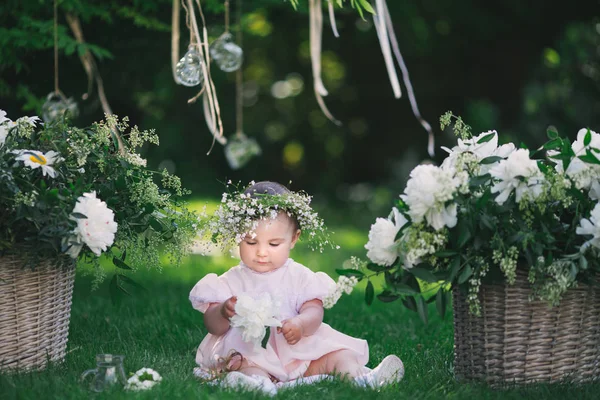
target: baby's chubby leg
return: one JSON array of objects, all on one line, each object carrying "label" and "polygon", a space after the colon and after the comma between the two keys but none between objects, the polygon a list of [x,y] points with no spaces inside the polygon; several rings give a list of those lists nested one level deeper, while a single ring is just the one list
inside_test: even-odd
[{"label": "baby's chubby leg", "polygon": [[356,355],[350,350],[343,349],[326,354],[320,358],[311,362],[304,376],[309,376],[323,374],[339,374],[345,377],[347,376],[352,378],[366,374],[370,370],[358,362]]}]

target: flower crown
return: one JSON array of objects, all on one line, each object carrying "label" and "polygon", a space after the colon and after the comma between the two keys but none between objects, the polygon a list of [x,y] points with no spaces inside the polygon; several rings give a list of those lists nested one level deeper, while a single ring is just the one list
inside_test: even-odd
[{"label": "flower crown", "polygon": [[237,245],[248,235],[254,237],[256,228],[261,220],[275,219],[280,212],[284,212],[296,221],[299,229],[305,232],[310,248],[322,252],[325,246],[333,246],[329,233],[323,221],[310,206],[312,197],[305,193],[299,192],[289,192],[281,194],[256,193],[252,194],[245,193],[237,189],[223,193],[220,206],[206,224],[204,231],[210,233],[212,241],[224,248],[228,248]]}]

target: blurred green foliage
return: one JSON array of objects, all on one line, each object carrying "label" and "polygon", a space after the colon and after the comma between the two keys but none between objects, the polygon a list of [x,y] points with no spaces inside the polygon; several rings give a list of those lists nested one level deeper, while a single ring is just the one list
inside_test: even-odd
[{"label": "blurred green foliage", "polygon": [[[413,116],[406,94],[401,100],[394,99],[370,16],[360,17],[347,0],[345,8],[335,10],[340,38],[334,38],[325,13],[323,39],[323,78],[330,95],[324,99],[330,109],[344,124],[339,128],[325,118],[314,99],[309,55],[307,1],[299,0],[297,12],[286,0],[244,1],[242,15],[244,63],[244,133],[258,140],[264,153],[241,171],[231,171],[219,146],[206,156],[212,142],[199,103],[187,104],[197,90],[176,85],[171,78],[170,43],[171,0],[59,0],[60,87],[65,94],[79,99],[87,89],[87,78],[76,54],[87,48],[96,56],[112,110],[144,128],[157,128],[162,146],[145,151],[151,166],[173,169],[198,196],[218,196],[223,190],[222,181],[276,180],[325,198],[339,199],[362,211],[380,212],[389,208],[389,201],[403,190],[407,175],[416,164],[426,159],[427,135]],[[422,116],[434,126],[438,146],[453,144],[452,134],[439,131],[437,118],[448,109],[460,115],[478,131],[493,129],[508,133],[504,139],[528,142],[534,148],[549,125],[556,125],[561,133],[573,136],[582,125],[598,129],[598,25],[596,0],[556,4],[535,0],[525,3],[515,0],[481,2],[428,0],[407,2],[387,1]],[[12,115],[39,110],[45,95],[53,90],[52,0],[5,0],[0,6],[0,106]],[[227,136],[235,131],[235,74],[212,69]],[[224,31],[223,1],[202,1],[211,40]],[[103,117],[97,95],[80,102],[81,113],[76,123],[83,125]],[[80,15],[87,46],[77,45],[65,21],[65,11]],[[184,28],[179,48],[184,49],[189,38]],[[433,162],[440,162],[444,154],[437,154]],[[232,17],[237,3],[232,1]]]}]

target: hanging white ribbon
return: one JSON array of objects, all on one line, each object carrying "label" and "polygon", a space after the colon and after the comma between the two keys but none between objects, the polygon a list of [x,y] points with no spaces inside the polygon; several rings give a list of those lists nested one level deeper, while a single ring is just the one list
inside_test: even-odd
[{"label": "hanging white ribbon", "polygon": [[388,28],[386,24],[384,0],[375,0],[375,6],[376,14],[373,14],[373,19],[386,67],[391,84],[394,92],[394,96],[398,99],[402,96],[402,92],[400,86],[393,61],[388,34]]},{"label": "hanging white ribbon", "polygon": [[391,18],[388,7],[385,0],[375,0],[375,7],[377,15],[373,16],[375,26],[393,90],[396,98],[401,98],[401,91],[391,53],[392,50],[402,72],[403,80],[406,88],[413,113],[421,125],[428,133],[428,154],[433,157],[435,152],[434,149],[434,135],[431,126],[420,114],[410,79],[408,71],[401,54],[393,27]]},{"label": "hanging white ribbon", "polygon": [[329,95],[322,81],[321,74],[321,51],[322,29],[323,24],[322,17],[322,5],[321,0],[309,0],[309,1],[310,47],[311,61],[313,76],[313,86],[317,102],[326,117],[337,125],[341,125],[341,122],[336,119],[330,112],[326,106],[322,97]]},{"label": "hanging white ribbon", "polygon": [[328,9],[331,27],[334,35],[337,39],[339,36],[339,34],[337,29],[334,11],[334,7],[333,0],[328,0]]}]

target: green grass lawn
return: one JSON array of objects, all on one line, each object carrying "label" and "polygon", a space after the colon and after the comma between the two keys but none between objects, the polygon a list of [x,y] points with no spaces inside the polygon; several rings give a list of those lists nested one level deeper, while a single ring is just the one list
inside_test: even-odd
[{"label": "green grass lawn", "polygon": [[[124,299],[118,304],[112,303],[108,288],[108,279],[95,291],[91,291],[91,278],[83,268],[76,278],[67,355],[64,363],[50,366],[46,371],[16,375],[0,375],[0,399],[85,399],[89,398],[210,399],[264,398],[261,394],[229,391],[203,384],[193,378],[192,373],[196,348],[206,333],[202,320],[202,314],[192,308],[188,300],[188,294],[193,285],[208,272],[221,272],[237,262],[229,257],[190,256],[181,268],[175,269],[165,265],[163,271],[138,270],[131,276],[147,289]],[[364,305],[364,282],[349,296],[343,297],[333,309],[326,311],[325,322],[344,333],[368,340],[370,348],[370,367],[374,366],[385,356],[391,353],[399,355],[405,363],[406,375],[400,384],[377,391],[357,388],[340,381],[318,383],[314,385],[280,391],[276,398],[302,399],[323,398],[332,399],[385,398],[428,399],[500,399],[598,398],[600,384],[578,386],[570,385],[539,385],[501,390],[479,385],[457,383],[453,376],[453,335],[451,314],[441,321],[432,307],[429,325],[424,326],[416,314],[403,308],[399,302],[384,304],[377,301],[371,306]],[[163,382],[148,392],[135,393],[116,389],[97,395],[87,390],[87,386],[79,382],[80,373],[95,366],[94,357],[100,353],[124,354],[125,372],[133,372],[142,367],[153,368],[163,375]],[[337,279],[334,272],[350,255],[363,256],[366,232],[339,228],[335,237],[343,249],[328,251],[324,254],[312,253],[300,245],[294,250],[293,258],[315,270],[324,270]]]}]

